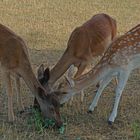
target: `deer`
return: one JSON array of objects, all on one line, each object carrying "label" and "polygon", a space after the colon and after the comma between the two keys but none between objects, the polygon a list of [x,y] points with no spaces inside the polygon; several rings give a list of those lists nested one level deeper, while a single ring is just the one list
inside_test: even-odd
[{"label": "deer", "polygon": [[[117,116],[117,112],[122,93],[125,87],[129,77],[130,73],[135,69],[139,68],[140,66],[140,24],[139,24],[127,32],[123,35],[119,37],[111,43],[109,47],[104,54],[104,55],[100,60],[95,66],[94,68],[87,73],[77,78],[73,79],[74,86],[72,88],[67,82],[67,86],[66,86],[62,88],[58,89],[58,96],[60,100],[61,105],[62,104],[66,102],[72,97],[75,95],[80,93],[80,91],[91,86],[96,85],[101,80],[100,85],[92,102],[88,109],[88,113],[92,113],[97,106],[100,97],[102,93],[105,88],[111,81],[116,76],[118,80],[118,84],[116,85],[115,94],[115,101],[113,109],[111,114],[108,120],[108,122],[110,125],[114,123],[115,119]],[[60,93],[62,92],[66,94],[65,95]]]},{"label": "deer", "polygon": [[[57,126],[61,126],[62,124],[61,117],[59,112],[59,108],[60,104],[55,93],[51,94],[48,94],[48,93],[40,83],[35,76],[35,75],[31,66],[31,62],[30,61],[26,43],[25,42],[22,38],[7,27],[1,24],[0,25],[0,60],[2,73],[7,95],[8,95],[8,120],[9,122],[13,122],[15,121],[15,117],[13,109],[13,97],[12,82],[12,78],[15,79],[16,91],[18,99],[18,104],[23,110],[23,106],[20,94],[20,78],[22,78],[25,82],[35,97],[37,101],[40,106],[41,112],[44,118],[50,118],[55,120]],[[46,76],[50,76],[47,74],[48,70],[48,69],[45,70]]]},{"label": "deer", "polygon": [[[66,80],[68,80],[73,86],[71,78],[76,78],[80,77],[88,68],[93,60],[93,58],[103,55],[103,54],[108,47],[111,42],[115,39],[117,31],[117,27],[115,19],[114,19],[108,15],[103,13],[95,15],[81,26],[75,28],[73,32],[72,32],[68,41],[66,50],[65,51],[60,59],[55,66],[51,69],[50,73],[50,77],[49,81],[44,84],[45,89],[49,90],[47,91],[53,90],[53,86],[58,79],[67,71],[68,71],[66,75]],[[82,102],[83,100],[84,94],[82,94],[81,99]],[[66,82],[63,82],[59,85],[63,85]]]}]

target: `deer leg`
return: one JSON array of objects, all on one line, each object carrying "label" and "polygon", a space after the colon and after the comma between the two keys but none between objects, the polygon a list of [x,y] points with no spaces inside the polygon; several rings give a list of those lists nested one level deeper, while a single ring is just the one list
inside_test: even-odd
[{"label": "deer leg", "polygon": [[36,98],[34,98],[34,103],[33,108],[38,109],[40,111],[41,111],[40,106]]},{"label": "deer leg", "polygon": [[111,124],[113,123],[117,115],[117,112],[120,100],[123,90],[127,82],[129,75],[129,73],[126,74],[126,72],[123,72],[119,74],[118,79],[118,84],[115,91],[116,96],[115,97],[115,101],[114,105],[113,110],[109,118],[109,119],[108,123]]},{"label": "deer leg", "polygon": [[106,76],[102,81],[100,84],[100,85],[97,91],[92,103],[89,107],[88,112],[91,113],[92,113],[97,105],[97,104],[102,93],[105,87],[109,84],[112,79],[112,76]]},{"label": "deer leg", "polygon": [[81,93],[81,99],[80,97],[81,104],[83,102],[84,98],[84,90],[82,90]]},{"label": "deer leg", "polygon": [[[86,69],[88,65],[88,64],[83,63],[85,64],[83,64],[82,62],[78,68],[78,71],[76,73],[74,77],[77,78],[75,77],[80,77],[84,72]],[[84,99],[84,90],[82,90],[81,93],[81,98],[80,99],[82,103]]]},{"label": "deer leg", "polygon": [[[95,92],[97,92],[99,87],[100,87],[100,83],[101,81],[97,83]],[[118,80],[116,76],[115,79],[115,84],[118,85]]]},{"label": "deer leg", "polygon": [[23,102],[22,101],[20,91],[20,78],[17,74],[15,77],[15,89],[17,97],[17,104],[20,111],[20,109],[24,110]]},{"label": "deer leg", "polygon": [[[75,68],[78,68],[73,65],[72,64],[68,70],[66,75],[67,79],[72,87],[74,86],[73,80],[72,80],[76,71],[78,70],[76,69],[75,71]],[[70,100],[69,104],[71,107],[73,100],[73,96]]]},{"label": "deer leg", "polygon": [[2,83],[2,93],[5,94],[6,92],[6,88],[4,83]]},{"label": "deer leg", "polygon": [[115,77],[115,81],[116,85],[118,85],[118,81],[117,77]]},{"label": "deer leg", "polygon": [[[78,69],[78,70],[74,76],[76,78],[82,75],[82,74],[86,68],[87,66],[87,64],[80,64],[77,69]],[[68,94],[66,95],[62,98],[60,102],[61,102],[61,104],[65,103],[66,102],[72,98],[74,98],[72,97],[76,94]],[[81,98],[83,99],[84,96],[83,91],[78,93],[79,94],[83,94]],[[83,101],[83,100],[82,99],[82,101]]]},{"label": "deer leg", "polygon": [[72,87],[74,86],[73,79],[75,74],[78,70],[78,68],[73,65],[72,64],[68,70],[66,75],[67,79]]},{"label": "deer leg", "polygon": [[78,66],[77,70],[78,69],[75,75],[74,74],[74,78],[80,77],[84,72],[87,67],[87,64],[86,63],[82,63]]},{"label": "deer leg", "polygon": [[[81,64],[75,71],[75,68],[73,64],[69,69],[67,76],[67,78],[71,84],[72,85],[74,86],[73,80],[72,79],[73,77],[78,77],[82,75],[82,74],[85,70],[87,66],[88,65],[85,65]],[[81,100],[80,98],[81,102],[83,102],[84,96],[84,91],[81,91]],[[72,105],[73,97],[71,97],[70,101],[70,105]],[[76,71],[76,75],[75,73]],[[74,75],[75,75],[76,76],[74,76]]]},{"label": "deer leg", "polygon": [[10,74],[9,72],[3,72],[4,80],[5,82],[6,92],[8,95],[8,118],[9,122],[13,122],[15,120],[13,108],[13,98],[12,85],[11,81]]}]

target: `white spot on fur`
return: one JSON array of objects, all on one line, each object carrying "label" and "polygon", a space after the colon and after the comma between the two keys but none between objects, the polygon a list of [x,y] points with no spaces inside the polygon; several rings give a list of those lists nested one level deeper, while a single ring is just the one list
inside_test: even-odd
[{"label": "white spot on fur", "polygon": [[131,38],[132,42],[134,39],[135,38]]},{"label": "white spot on fur", "polygon": [[132,33],[131,32],[127,32],[128,35]]},{"label": "white spot on fur", "polygon": [[138,33],[137,32],[133,35],[138,36]]}]

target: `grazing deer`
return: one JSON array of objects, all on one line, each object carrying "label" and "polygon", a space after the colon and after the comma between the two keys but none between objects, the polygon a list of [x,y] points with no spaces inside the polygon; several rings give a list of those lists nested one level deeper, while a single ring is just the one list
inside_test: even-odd
[{"label": "grazing deer", "polygon": [[[73,88],[68,85],[64,88],[59,91],[67,92],[67,94],[60,97],[60,102],[61,104],[67,101],[74,95],[84,89],[92,85],[96,85],[99,81],[101,81],[100,85],[94,98],[92,103],[89,108],[89,112],[92,112],[97,105],[99,99],[104,89],[110,82],[114,76],[117,76],[118,82],[118,84],[115,91],[116,96],[113,110],[109,118],[109,124],[113,123],[117,115],[117,111],[120,99],[124,88],[127,82],[129,76],[132,70],[133,70],[140,67],[140,24],[135,27],[111,43],[110,47],[107,50],[104,55],[99,62],[92,70],[78,78],[77,78],[73,81],[74,85],[74,87]],[[61,93],[62,92],[58,93],[61,94]]]},{"label": "grazing deer", "polygon": [[[16,90],[19,97],[20,97],[20,77],[22,77],[27,85],[30,89],[36,98],[40,106],[40,108],[44,117],[51,118],[56,120],[56,124],[60,126],[62,123],[60,118],[59,109],[59,103],[56,95],[54,94],[47,94],[46,90],[44,89],[40,83],[36,78],[31,67],[31,65],[29,61],[29,55],[28,57],[27,47],[24,41],[17,35],[12,31],[3,25],[0,24],[0,59],[3,77],[3,79],[5,83],[6,91],[8,95],[8,120],[12,122],[13,121],[15,120],[13,108],[13,94],[12,89],[11,76],[14,76],[16,80]],[[46,68],[46,77],[48,76],[47,73],[48,70]],[[22,107],[21,101],[23,100],[19,99],[19,100]]]},{"label": "grazing deer", "polygon": [[[72,33],[70,37],[67,45],[67,49],[65,51],[63,55],[58,62],[52,69],[50,73],[50,78],[47,84],[47,81],[46,84],[45,88],[48,89],[53,86],[54,83],[69,69],[68,75],[67,76],[68,80],[71,84],[72,86],[72,76],[74,75],[74,78],[77,78],[83,74],[86,69],[92,61],[94,57],[101,56],[105,51],[108,47],[109,45],[115,37],[117,28],[116,25],[116,21],[108,15],[104,14],[97,14],[81,26],[76,28]],[[77,72],[74,74],[74,67],[77,67]],[[83,101],[83,97],[82,95],[82,99]]]}]

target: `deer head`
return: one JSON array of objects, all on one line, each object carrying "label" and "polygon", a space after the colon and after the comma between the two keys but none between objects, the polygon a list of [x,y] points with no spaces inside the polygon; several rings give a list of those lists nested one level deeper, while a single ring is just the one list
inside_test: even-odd
[{"label": "deer head", "polygon": [[[42,113],[42,115],[46,118],[50,118],[55,120],[57,126],[60,127],[62,124],[60,113],[59,111],[60,105],[58,97],[55,92],[53,92],[50,94],[45,95],[43,92],[44,91],[40,88],[38,90],[40,91],[38,93],[39,97],[40,103],[39,105],[36,99],[35,100],[36,104],[34,105],[38,108],[41,109]],[[46,68],[44,71],[44,67],[45,66],[41,65],[38,70],[38,79],[42,86],[45,86],[46,85],[48,81],[50,76],[49,73],[49,68]]]}]

